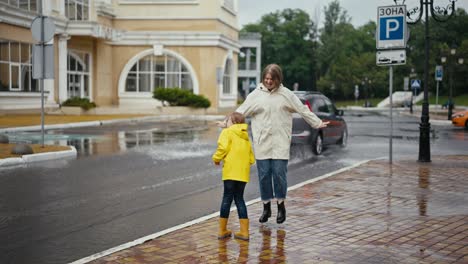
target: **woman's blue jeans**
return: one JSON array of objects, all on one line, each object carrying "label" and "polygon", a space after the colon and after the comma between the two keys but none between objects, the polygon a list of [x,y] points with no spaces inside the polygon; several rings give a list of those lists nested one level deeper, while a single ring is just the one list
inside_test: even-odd
[{"label": "woman's blue jeans", "polygon": [[243,196],[245,187],[246,186],[246,182],[237,181],[233,180],[224,180],[224,190],[222,202],[221,204],[220,215],[221,218],[229,218],[230,208],[233,200],[234,200],[237,208],[239,219],[247,219],[248,217],[247,210]]},{"label": "woman's blue jeans", "polygon": [[281,199],[285,199],[287,191],[287,168],[288,160],[278,159],[266,159],[264,160],[256,160],[260,187],[261,199],[263,201],[269,201],[274,198]]}]

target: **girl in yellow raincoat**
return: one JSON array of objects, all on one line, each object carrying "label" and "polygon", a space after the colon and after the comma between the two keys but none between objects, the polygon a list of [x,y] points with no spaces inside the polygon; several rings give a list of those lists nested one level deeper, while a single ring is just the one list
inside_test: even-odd
[{"label": "girl in yellow raincoat", "polygon": [[243,196],[246,184],[249,180],[250,172],[250,167],[255,161],[255,159],[247,131],[248,126],[245,122],[244,116],[239,113],[235,112],[227,116],[226,127],[221,133],[218,140],[218,147],[212,158],[216,166],[223,160],[222,178],[224,186],[224,191],[221,205],[220,214],[218,238],[221,239],[231,236],[231,231],[227,229],[227,225],[231,204],[234,199],[237,208],[240,224],[240,231],[234,234],[235,238],[245,240],[249,240],[249,222],[246,205]]}]

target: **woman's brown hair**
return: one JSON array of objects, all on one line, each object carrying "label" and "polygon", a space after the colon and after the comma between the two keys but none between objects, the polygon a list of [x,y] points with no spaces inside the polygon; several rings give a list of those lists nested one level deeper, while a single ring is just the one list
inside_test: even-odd
[{"label": "woman's brown hair", "polygon": [[275,64],[268,64],[264,69],[262,73],[262,81],[264,80],[266,75],[269,74],[270,74],[275,84],[275,87],[279,87],[283,80],[283,76],[281,67],[279,65]]}]

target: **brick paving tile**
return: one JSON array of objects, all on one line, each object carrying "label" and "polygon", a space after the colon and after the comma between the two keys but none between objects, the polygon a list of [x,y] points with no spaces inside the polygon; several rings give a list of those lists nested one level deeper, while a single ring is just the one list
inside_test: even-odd
[{"label": "brick paving tile", "polygon": [[[275,224],[276,207],[268,223],[261,224],[256,221],[261,213],[261,203],[256,203],[248,207],[251,218],[250,233],[250,241],[239,241],[232,238],[217,240],[217,219],[213,218],[159,237],[147,242],[96,260],[91,263],[361,263],[468,263],[468,179],[468,156],[433,157],[432,163],[419,163],[415,161],[397,161],[391,166],[385,161],[372,161],[336,175],[288,192],[286,224]],[[239,229],[237,214],[232,211],[228,226],[235,232]]]}]

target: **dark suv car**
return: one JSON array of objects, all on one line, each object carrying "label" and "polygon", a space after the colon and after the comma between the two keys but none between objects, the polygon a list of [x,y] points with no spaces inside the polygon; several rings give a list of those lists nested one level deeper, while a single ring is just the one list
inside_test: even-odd
[{"label": "dark suv car", "polygon": [[346,147],[348,134],[346,121],[342,118],[343,114],[343,111],[336,108],[329,98],[319,92],[308,92],[296,91],[295,93],[304,104],[308,106],[311,111],[315,114],[323,121],[328,121],[330,122],[326,128],[316,129],[310,127],[299,114],[293,113],[292,144],[307,144],[312,146],[312,150],[315,155],[321,155],[324,145],[334,144],[338,144],[343,147]]}]

